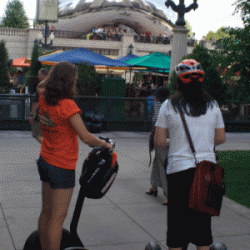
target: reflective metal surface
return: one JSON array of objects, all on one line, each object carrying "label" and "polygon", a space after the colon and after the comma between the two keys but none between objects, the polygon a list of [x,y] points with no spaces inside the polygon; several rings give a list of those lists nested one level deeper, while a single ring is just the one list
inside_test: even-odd
[{"label": "reflective metal surface", "polygon": [[59,3],[59,16],[64,16],[71,15],[74,13],[80,12],[82,11],[98,9],[114,7],[123,7],[121,8],[128,7],[134,9],[138,9],[144,11],[154,14],[155,14],[164,19],[168,19],[168,18],[163,11],[157,8],[156,8],[154,4],[148,1],[138,0],[61,0]]},{"label": "reflective metal surface", "polygon": [[59,19],[57,23],[53,24],[56,30],[72,31],[79,32],[86,34],[91,32],[93,28],[105,28],[114,30],[121,27],[122,31],[126,30],[127,34],[135,35],[150,32],[152,36],[158,36],[164,33],[169,35],[173,34],[171,22],[163,10],[167,9],[163,2],[162,10],[158,8],[151,2],[142,0],[61,0],[59,3]]}]

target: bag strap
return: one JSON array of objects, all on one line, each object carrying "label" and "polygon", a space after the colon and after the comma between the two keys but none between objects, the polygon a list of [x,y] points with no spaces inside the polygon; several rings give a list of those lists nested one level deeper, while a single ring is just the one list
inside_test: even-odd
[{"label": "bag strap", "polygon": [[198,162],[195,155],[195,150],[193,142],[188,128],[184,115],[182,108],[181,109],[180,104],[178,104],[177,107],[180,113],[181,118],[185,131],[186,135],[188,139],[191,150],[195,159],[195,163],[198,164]]}]

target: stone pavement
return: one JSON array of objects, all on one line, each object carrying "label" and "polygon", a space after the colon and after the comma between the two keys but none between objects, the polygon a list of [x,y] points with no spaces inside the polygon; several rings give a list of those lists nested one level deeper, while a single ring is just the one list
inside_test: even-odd
[{"label": "stone pavement", "polygon": [[[148,147],[148,141],[149,133],[127,132],[102,132],[101,136],[107,136],[115,140],[116,146],[115,150],[118,154],[119,170],[118,175],[112,187],[104,198],[97,200],[85,199],[81,216],[78,227],[79,236],[86,247],[91,250],[144,250],[146,245],[150,241],[156,241],[161,244],[162,249],[166,249],[166,217],[167,207],[160,204],[164,197],[161,189],[158,197],[152,197],[145,194],[150,186],[150,175]],[[36,160],[39,155],[40,145],[32,137],[30,131],[0,131],[0,158],[1,172],[0,181],[1,193],[0,216],[0,250],[21,250],[28,235],[36,229],[41,206],[40,182],[36,166]],[[212,229],[215,242],[224,242],[230,250],[250,250],[250,210],[224,197],[221,216],[212,219]],[[217,150],[250,150],[250,134],[246,133],[227,134],[226,143],[217,147]],[[77,168],[77,179],[79,179],[82,163],[91,149],[87,146],[80,142],[80,153]],[[77,183],[64,227],[69,229],[71,219],[79,189],[79,185]],[[194,246],[190,243],[189,250],[194,250]]]}]

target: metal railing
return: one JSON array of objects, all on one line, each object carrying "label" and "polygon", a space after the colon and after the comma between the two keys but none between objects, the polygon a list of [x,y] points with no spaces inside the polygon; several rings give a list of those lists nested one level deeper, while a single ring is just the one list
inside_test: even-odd
[{"label": "metal railing", "polygon": [[[103,121],[105,122],[118,121],[120,122],[133,121],[147,122],[152,120],[153,110],[153,105],[152,101],[144,98],[133,98],[111,97],[90,97],[80,96],[76,98],[76,102],[79,107],[82,111],[84,117],[85,112],[94,111],[96,114],[100,114],[104,116]],[[7,95],[0,95],[0,120],[20,120],[24,121],[29,119],[30,112],[32,104],[34,99],[34,95],[22,94],[9,94]]]},{"label": "metal railing", "polygon": [[[147,124],[147,130],[150,125],[152,120],[154,109],[154,101],[150,99],[144,98],[102,97],[91,97],[79,96],[75,99],[77,104],[82,111],[82,116],[85,121],[85,114],[91,112],[102,116],[102,123],[116,123],[123,124],[127,123],[130,126],[137,123],[143,130],[143,126]],[[6,126],[3,126],[5,122],[10,122],[15,129],[15,124],[21,125],[19,123],[26,124],[23,127],[27,126],[31,108],[34,99],[34,95],[22,94],[10,94],[6,95],[0,95],[0,118],[1,124],[0,129],[6,129]],[[238,110],[232,109],[227,104],[222,106],[221,108],[226,127],[231,125],[244,126],[250,132],[250,103],[244,103],[239,105]]]},{"label": "metal railing", "polygon": [[91,33],[76,32],[59,30],[55,30],[54,33],[55,38],[73,39],[90,40],[94,40],[113,41],[121,41],[122,39],[123,34],[117,33],[107,33],[103,32],[101,33],[97,33],[89,32]]},{"label": "metal railing", "polygon": [[[94,32],[87,33],[71,31],[57,30],[53,30],[55,38],[72,39],[89,40],[93,40],[114,41],[118,41],[118,42],[122,41],[122,37],[125,35],[121,33],[107,33],[103,32],[99,33],[92,33]],[[171,45],[172,39],[173,41],[173,36],[165,36],[167,37],[162,36],[158,36],[134,35],[134,39],[135,43],[145,43],[156,44]],[[192,39],[188,38],[187,41],[187,45],[193,47],[195,43],[197,40]],[[44,29],[39,31],[44,32]]]}]

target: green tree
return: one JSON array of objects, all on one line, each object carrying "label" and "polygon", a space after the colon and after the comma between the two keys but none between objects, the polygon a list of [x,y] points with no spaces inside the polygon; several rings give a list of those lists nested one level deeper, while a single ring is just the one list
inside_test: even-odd
[{"label": "green tree", "polygon": [[226,29],[224,28],[226,27],[220,27],[216,32],[210,31],[209,31],[205,37],[206,37],[206,41],[212,41],[214,39],[218,40],[217,41],[221,39],[229,36],[229,35]]},{"label": "green tree", "polygon": [[4,16],[2,21],[1,24],[2,27],[9,27],[23,29],[28,29],[29,27],[28,17],[26,15],[24,10],[23,5],[20,1],[21,0],[12,0],[7,3],[6,11],[5,12],[5,16]]},{"label": "green tree", "polygon": [[212,41],[215,37],[215,33],[213,31],[209,31],[205,37],[206,37],[206,41]]},{"label": "green tree", "polygon": [[41,66],[41,64],[38,60],[38,59],[40,55],[40,51],[39,42],[36,40],[34,43],[34,44],[31,57],[31,62],[30,66],[29,75],[37,75],[39,70],[40,70]]},{"label": "green tree", "polygon": [[244,26],[246,26],[250,25],[250,2],[247,0],[237,0],[234,5],[236,6],[235,10],[233,14],[236,14],[240,12],[241,14],[241,18],[243,22]]},{"label": "green tree", "polygon": [[218,40],[222,39],[226,37],[229,37],[229,33],[228,33],[226,28],[224,27],[222,27],[218,29],[215,33],[215,38]]},{"label": "green tree", "polygon": [[0,44],[0,80],[0,94],[8,94],[11,87],[10,82],[9,76],[8,73],[8,56],[6,47],[4,41],[1,41]]},{"label": "green tree", "polygon": [[231,100],[238,102],[249,102],[250,98],[250,2],[247,0],[239,0],[235,2],[236,7],[234,13],[241,12],[241,15],[244,26],[243,28],[227,28],[226,30],[230,35],[220,40],[220,46],[223,48],[222,53],[220,68],[222,72],[226,72],[224,80],[231,83]]},{"label": "green tree", "polygon": [[185,20],[186,24],[185,27],[188,31],[187,36],[190,37],[191,37],[193,33],[191,24],[190,24],[188,20]]},{"label": "green tree", "polygon": [[[205,78],[203,84],[202,82],[202,87],[205,92],[206,92],[216,100],[220,105],[226,102],[228,98],[228,92],[226,84],[224,84],[217,69],[217,60],[214,60],[214,56],[213,51],[211,54],[210,50],[199,44],[196,44],[192,53],[182,58],[182,60],[187,59],[194,59],[201,63],[205,73]],[[174,71],[170,77],[170,90],[171,94],[174,94],[177,90],[177,78],[175,72],[174,74]]]},{"label": "green tree", "polygon": [[40,55],[40,50],[39,43],[37,40],[34,42],[33,51],[32,49],[31,61],[29,71],[26,77],[24,87],[28,86],[29,88],[30,93],[36,92],[35,91],[36,87],[38,83],[38,80],[37,75],[42,66],[38,59]]},{"label": "green tree", "polygon": [[100,79],[93,66],[89,65],[85,62],[78,65],[78,73],[77,90],[79,95],[88,96],[93,96],[97,94],[99,90],[100,84]]}]

